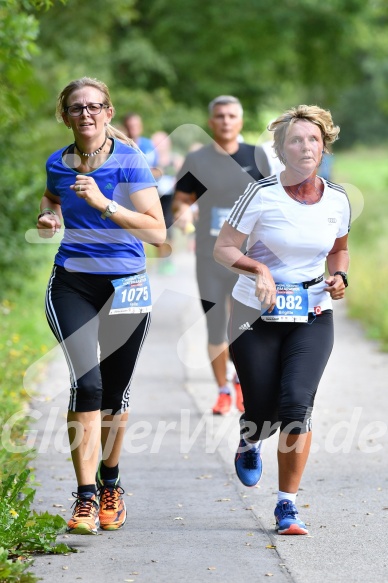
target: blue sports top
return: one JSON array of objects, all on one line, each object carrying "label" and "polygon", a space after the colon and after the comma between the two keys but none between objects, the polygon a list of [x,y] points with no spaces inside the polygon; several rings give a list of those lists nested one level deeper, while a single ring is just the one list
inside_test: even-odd
[{"label": "blue sports top", "polygon": [[[99,274],[126,274],[137,273],[145,269],[145,254],[142,241],[110,220],[101,218],[101,212],[90,206],[84,199],[80,198],[69,187],[75,183],[75,177],[80,173],[73,168],[74,154],[64,154],[69,146],[53,153],[48,159],[46,165],[48,191],[61,199],[61,207],[64,223],[64,235],[55,258],[55,264],[62,266],[71,271]],[[140,190],[157,185],[144,156],[140,151],[117,140],[113,140],[113,148],[110,156],[101,166],[84,175],[93,177],[101,192],[109,199],[128,209],[137,212],[131,201],[131,195]]]}]

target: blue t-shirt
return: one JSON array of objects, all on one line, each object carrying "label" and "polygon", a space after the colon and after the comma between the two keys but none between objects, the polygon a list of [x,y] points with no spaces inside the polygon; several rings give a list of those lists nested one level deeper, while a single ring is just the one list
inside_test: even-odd
[{"label": "blue t-shirt", "polygon": [[[60,197],[65,230],[63,238],[55,258],[55,263],[71,271],[86,273],[126,274],[137,273],[145,269],[145,255],[143,242],[110,220],[101,218],[101,212],[89,205],[84,199],[80,198],[69,187],[75,183],[75,177],[80,173],[72,167],[73,155],[69,154],[63,155],[67,147],[53,153],[47,160],[47,189],[54,195]],[[117,140],[113,140],[113,151],[103,165],[84,175],[92,177],[105,197],[132,211],[137,212],[131,201],[131,195],[140,190],[157,185],[144,157],[139,151]]]}]

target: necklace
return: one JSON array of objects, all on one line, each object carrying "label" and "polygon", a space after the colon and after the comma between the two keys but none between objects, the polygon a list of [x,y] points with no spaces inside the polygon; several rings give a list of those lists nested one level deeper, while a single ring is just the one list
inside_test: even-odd
[{"label": "necklace", "polygon": [[105,145],[107,140],[107,135],[105,135],[105,139],[103,143],[98,149],[93,152],[89,153],[86,153],[82,152],[76,143],[75,141],[74,144],[78,151],[82,156],[88,157],[92,157],[96,155],[101,152]]}]

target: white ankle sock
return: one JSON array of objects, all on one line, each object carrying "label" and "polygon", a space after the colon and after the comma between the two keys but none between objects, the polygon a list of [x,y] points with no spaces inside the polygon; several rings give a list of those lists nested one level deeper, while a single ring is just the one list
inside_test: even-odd
[{"label": "white ankle sock", "polygon": [[230,394],[230,389],[228,385],[224,385],[223,387],[219,387],[218,390],[220,394],[224,393],[225,394]]},{"label": "white ankle sock", "polygon": [[262,440],[258,440],[260,441],[253,443],[254,442],[250,442],[244,439],[244,441],[249,448],[250,449],[257,449],[255,450],[261,449],[262,444]]},{"label": "white ankle sock", "polygon": [[278,493],[278,502],[280,502],[282,500],[288,500],[295,504],[297,495],[297,493],[292,493],[284,492],[279,490]]}]

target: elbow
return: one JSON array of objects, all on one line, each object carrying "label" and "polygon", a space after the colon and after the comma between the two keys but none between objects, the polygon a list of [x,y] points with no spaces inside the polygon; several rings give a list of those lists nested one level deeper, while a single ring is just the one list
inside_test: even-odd
[{"label": "elbow", "polygon": [[161,227],[163,228],[156,229],[154,233],[153,234],[153,239],[152,244],[156,246],[161,246],[166,241],[167,233],[166,227]]},{"label": "elbow", "polygon": [[217,241],[214,247],[213,254],[213,256],[214,260],[218,263],[223,264],[222,259],[222,255],[220,247],[218,244],[218,242]]}]

